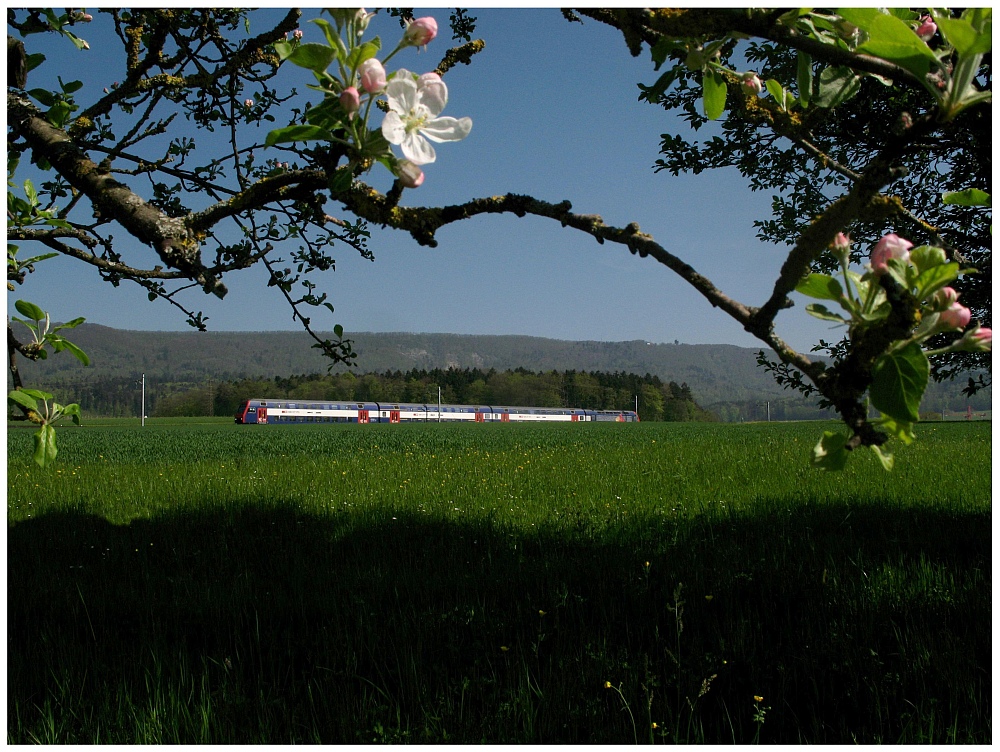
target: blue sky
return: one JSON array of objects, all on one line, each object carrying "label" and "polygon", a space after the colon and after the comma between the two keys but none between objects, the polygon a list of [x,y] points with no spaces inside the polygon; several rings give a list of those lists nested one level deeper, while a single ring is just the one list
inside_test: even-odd
[{"label": "blue sky", "polygon": [[[438,161],[426,167],[425,185],[404,194],[404,205],[443,205],[506,192],[525,193],[553,202],[570,199],[576,212],[602,215],[607,223],[622,226],[633,221],[735,298],[752,305],[766,300],[786,250],[757,241],[752,221],[769,215],[770,195],[750,192],[737,172],[675,177],[652,171],[662,133],[684,127],[660,109],[638,101],[636,83],[656,80],[648,53],[632,59],[617,32],[594,21],[570,25],[556,9],[472,9],[486,47],[470,67],[460,66],[448,73],[449,103],[444,115],[473,118],[472,134],[462,142],[437,145]],[[347,332],[395,331],[530,335],[575,340],[760,344],[668,269],[549,220],[506,215],[476,218],[441,229],[435,250],[418,246],[407,234],[373,227],[374,264],[345,247],[336,252],[337,269],[313,278],[336,308],[335,314],[317,311],[312,323],[325,331],[340,323]],[[144,291],[127,281],[115,290],[78,262],[54,260],[41,264],[25,286],[7,297],[33,300],[60,321],[82,315],[91,322],[133,330],[189,330],[181,313],[164,302],[150,303]],[[297,326],[279,293],[264,287],[266,272],[261,268],[230,276],[224,302],[192,290],[185,304],[206,314],[209,328],[218,331],[293,330]],[[86,83],[77,99],[86,105],[119,75],[100,54],[102,31],[97,23],[78,29],[93,49],[78,53],[68,44],[46,40],[47,70]],[[825,325],[807,316],[800,306],[779,316],[778,333],[794,346],[807,350],[818,337],[840,338]],[[425,53],[408,49],[390,63],[420,73],[433,68],[449,45],[446,9],[416,11],[436,17],[443,31]],[[391,48],[400,33],[397,21],[380,14],[369,28]],[[134,253],[137,265],[157,263],[150,250],[140,248],[120,230],[123,254]],[[302,92],[311,78],[306,71],[289,66],[285,79]],[[321,41],[320,29],[304,21],[305,41]],[[383,190],[390,184],[380,167],[368,177]],[[169,135],[205,136],[183,132],[180,118]],[[306,9],[304,19],[317,16],[318,9]],[[41,38],[28,38],[30,53]],[[28,88],[43,82],[41,70]],[[22,256],[42,252],[25,246]]]}]

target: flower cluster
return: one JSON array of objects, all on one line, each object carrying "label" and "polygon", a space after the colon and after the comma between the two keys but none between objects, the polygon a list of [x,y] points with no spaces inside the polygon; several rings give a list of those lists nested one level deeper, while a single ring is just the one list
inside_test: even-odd
[{"label": "flower cluster", "polygon": [[[335,23],[317,20],[326,35],[327,46],[302,43],[302,31],[293,32],[293,38],[275,44],[281,58],[313,70],[322,85],[311,87],[324,91],[324,102],[306,112],[307,125],[292,126],[269,133],[268,144],[315,139],[323,139],[348,144],[352,165],[380,162],[389,168],[403,187],[416,188],[424,182],[422,166],[435,162],[437,154],[432,144],[462,140],[471,133],[472,119],[441,116],[448,101],[448,89],[440,75],[430,72],[419,75],[402,68],[389,73],[385,66],[397,53],[410,47],[425,48],[438,34],[437,22],[430,16],[409,20],[396,48],[380,59],[381,42],[378,36],[366,42],[363,38],[373,15],[362,9],[334,9],[327,11]],[[369,128],[369,121],[375,102],[386,113],[379,128]],[[389,146],[398,146],[403,158],[394,155]]]},{"label": "flower cluster", "polygon": [[[871,403],[882,415],[880,424],[891,435],[909,443],[915,435],[913,429],[919,418],[919,407],[929,374],[929,357],[953,351],[991,351],[992,331],[974,321],[970,310],[959,302],[959,294],[950,284],[961,274],[973,272],[948,259],[944,250],[933,246],[919,246],[893,233],[887,234],[872,247],[866,271],[862,274],[850,269],[850,237],[840,232],[829,246],[841,265],[840,278],[825,274],[811,273],[802,280],[795,290],[812,298],[837,303],[842,311],[831,310],[823,303],[812,303],[806,306],[806,311],[818,318],[848,326],[851,339],[866,330],[887,325],[895,310],[888,294],[894,290],[895,305],[911,305],[914,327],[908,334],[893,342],[874,363],[868,392]],[[827,432],[813,451],[814,465],[838,470],[846,460],[845,435]],[[924,345],[931,338],[947,332],[962,332],[961,336],[939,349],[925,350]],[[872,446],[884,465],[891,468],[892,456],[876,446]]]}]

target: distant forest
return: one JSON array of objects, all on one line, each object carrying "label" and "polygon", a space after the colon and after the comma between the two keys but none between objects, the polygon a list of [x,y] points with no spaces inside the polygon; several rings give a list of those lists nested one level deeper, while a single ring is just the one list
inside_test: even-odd
[{"label": "distant forest", "polygon": [[[638,408],[641,421],[714,421],[719,417],[699,407],[687,383],[665,382],[653,375],[565,371],[533,372],[522,368],[505,371],[451,368],[430,370],[420,369],[363,374],[341,373],[210,381],[197,384],[147,382],[146,411],[149,417],[233,416],[242,400],[267,397],[307,400],[437,403],[439,386],[443,403],[624,410]],[[87,416],[123,417],[140,414],[141,394],[135,379],[104,378],[65,386]]]},{"label": "distant forest", "polygon": [[[310,345],[304,332],[137,332],[83,323],[70,337],[92,358],[87,368],[66,353],[35,362],[20,359],[19,366],[26,384],[53,393],[59,403],[80,402],[85,417],[137,417],[141,414],[140,375],[146,374],[146,415],[232,415],[238,401],[257,396],[270,396],[348,400],[436,402],[438,385],[447,402],[621,409],[634,405],[638,395],[640,416],[645,420],[719,420],[727,422],[778,420],[811,420],[835,417],[830,411],[819,409],[816,398],[780,388],[756,363],[756,350],[725,345],[658,344],[641,341],[615,342],[571,342],[515,335],[505,336],[385,333],[352,333],[360,359],[354,371],[335,366],[331,375],[293,375],[297,374],[328,374],[327,363]],[[930,384],[921,406],[922,416],[959,415],[969,408],[978,413],[991,410],[991,388],[970,399],[960,393],[965,380]]]}]

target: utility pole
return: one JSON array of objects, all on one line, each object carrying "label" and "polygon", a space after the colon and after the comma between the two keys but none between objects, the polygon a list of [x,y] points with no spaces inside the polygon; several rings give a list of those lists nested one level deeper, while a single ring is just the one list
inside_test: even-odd
[{"label": "utility pole", "polygon": [[146,414],[145,409],[145,377],[144,372],[141,377],[141,382],[137,382],[141,384],[141,426],[144,427]]}]

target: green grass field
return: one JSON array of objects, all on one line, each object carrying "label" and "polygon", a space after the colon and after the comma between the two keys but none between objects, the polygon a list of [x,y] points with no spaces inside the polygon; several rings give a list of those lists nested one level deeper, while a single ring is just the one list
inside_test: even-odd
[{"label": "green grass field", "polygon": [[756,424],[241,426],[218,422],[151,421],[143,428],[107,422],[60,429],[58,462],[43,472],[30,461],[31,432],[15,426],[8,430],[8,740],[12,743],[440,743],[626,743],[639,742],[886,743],[991,741],[991,427],[985,423],[922,424],[916,445],[897,448],[896,470],[888,475],[866,451],[838,475],[810,470],[807,455],[824,426],[817,424]]}]

